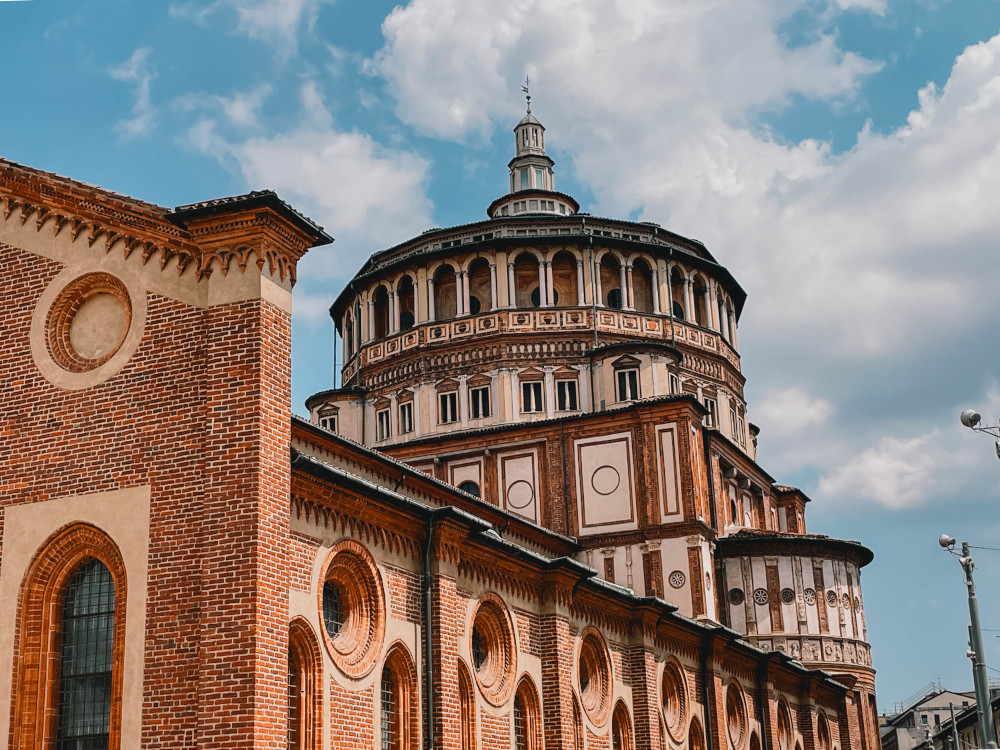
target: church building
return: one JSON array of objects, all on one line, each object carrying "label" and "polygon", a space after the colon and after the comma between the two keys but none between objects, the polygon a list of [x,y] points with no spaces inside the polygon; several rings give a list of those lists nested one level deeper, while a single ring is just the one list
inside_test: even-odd
[{"label": "church building", "polygon": [[324,230],[267,190],[168,209],[0,159],[0,253],[8,278],[0,303],[7,355],[0,371],[6,394],[0,420],[0,748],[68,750],[183,748],[443,750],[879,750],[878,720],[860,574],[873,555],[861,544],[806,532],[807,496],[774,480],[756,461],[758,434],[747,413],[737,331],[747,294],[704,245],[652,223],[593,217],[557,189],[543,127],[529,106],[515,133],[507,193],[489,204],[485,220],[428,232],[371,256],[330,307],[340,340],[341,384],[307,399],[308,418],[292,413],[290,381],[291,290],[305,252],[336,252]]}]

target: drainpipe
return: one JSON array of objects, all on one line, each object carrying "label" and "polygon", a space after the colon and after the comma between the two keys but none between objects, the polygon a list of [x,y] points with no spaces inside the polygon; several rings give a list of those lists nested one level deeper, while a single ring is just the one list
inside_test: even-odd
[{"label": "drainpipe", "polygon": [[770,736],[770,713],[765,711],[766,706],[763,695],[768,677],[768,668],[771,656],[769,655],[763,658],[757,670],[757,713],[760,718],[761,730],[761,750],[769,750]]},{"label": "drainpipe", "polygon": [[426,738],[425,747],[429,750],[434,750],[433,699],[432,635],[431,559],[431,547],[435,515],[433,511],[428,515],[427,538],[425,546],[423,563],[424,571],[424,618],[423,629],[424,651],[424,687],[425,709],[425,730]]},{"label": "drainpipe", "polygon": [[704,456],[706,475],[708,482],[710,509],[710,521],[713,529],[717,534],[718,532],[715,491],[714,472],[712,471],[710,446],[711,440],[711,431],[702,429],[704,441]]},{"label": "drainpipe", "polygon": [[708,665],[709,643],[714,634],[710,633],[705,636],[700,649],[700,673],[702,693],[705,700],[705,720],[703,729],[705,733],[705,746],[706,750],[714,750],[711,727],[709,723],[712,719],[712,712],[709,707],[708,700],[709,695],[708,684],[709,679],[708,672]]},{"label": "drainpipe", "polygon": [[[593,338],[593,347],[591,351],[588,365],[591,393],[591,413],[597,412],[595,383],[594,376],[594,358],[593,351],[598,345],[598,337],[596,316],[597,312],[596,299],[596,285],[593,240],[592,233],[588,237],[588,252],[591,270],[591,283]],[[583,219],[583,231],[586,233],[585,219]]]}]

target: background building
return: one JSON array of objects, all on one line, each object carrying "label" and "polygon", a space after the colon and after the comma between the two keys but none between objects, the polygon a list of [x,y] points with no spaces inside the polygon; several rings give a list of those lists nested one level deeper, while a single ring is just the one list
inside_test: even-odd
[{"label": "background building", "polygon": [[301,254],[331,238],[268,191],[168,209],[0,161],[0,254],[9,277],[2,312],[9,352],[2,370],[8,396],[2,407],[0,597],[11,605],[0,612],[0,703],[0,742],[11,748],[72,747],[691,748],[695,750],[838,750],[878,746],[873,677],[865,630],[859,571],[872,557],[862,545],[806,533],[804,494],[774,482],[754,460],[756,431],[747,419],[736,332],[745,294],[704,246],[655,226],[584,216],[573,199],[556,191],[542,126],[530,113],[518,125],[509,194],[490,205],[488,221],[429,233],[373,256],[332,307],[344,341],[343,386],[309,399],[310,421],[292,417],[289,401],[290,292]]}]

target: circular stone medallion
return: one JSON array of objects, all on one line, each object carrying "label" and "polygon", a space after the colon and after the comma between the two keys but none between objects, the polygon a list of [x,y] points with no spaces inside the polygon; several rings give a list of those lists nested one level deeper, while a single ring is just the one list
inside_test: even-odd
[{"label": "circular stone medallion", "polygon": [[597,469],[592,476],[591,483],[594,490],[601,495],[609,495],[620,487],[621,480],[619,472],[613,467],[608,464]]},{"label": "circular stone medallion", "polygon": [[112,358],[122,345],[132,323],[132,302],[124,284],[109,273],[87,273],[69,283],[60,291],[48,313],[46,326],[49,351],[54,360],[66,371],[78,373],[87,372],[100,366]]},{"label": "circular stone medallion", "polygon": [[507,490],[507,503],[512,508],[520,510],[525,508],[534,500],[534,489],[528,481],[524,480],[519,480],[512,483]]}]

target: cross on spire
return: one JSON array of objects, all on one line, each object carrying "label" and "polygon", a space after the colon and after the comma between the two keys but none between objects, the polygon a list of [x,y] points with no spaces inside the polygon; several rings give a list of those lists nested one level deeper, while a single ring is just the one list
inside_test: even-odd
[{"label": "cross on spire", "polygon": [[530,102],[531,100],[529,88],[530,86],[530,79],[527,74],[524,84],[522,86],[522,91],[526,94],[527,113],[531,115]]}]

